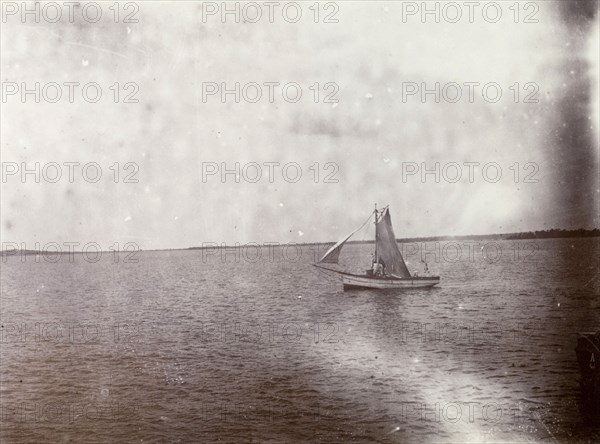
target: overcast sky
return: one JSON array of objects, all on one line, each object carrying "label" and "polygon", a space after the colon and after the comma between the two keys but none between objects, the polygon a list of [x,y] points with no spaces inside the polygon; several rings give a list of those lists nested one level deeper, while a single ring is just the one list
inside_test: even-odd
[{"label": "overcast sky", "polygon": [[[597,4],[578,10],[561,9],[558,2],[538,2],[537,23],[523,23],[524,11],[516,24],[505,1],[502,20],[490,24],[476,13],[474,23],[422,23],[418,16],[402,17],[402,5],[382,2],[338,3],[337,23],[323,23],[324,9],[317,24],[307,2],[300,22],[288,24],[276,10],[273,24],[265,17],[256,23],[222,23],[217,15],[203,18],[200,4],[156,2],[140,6],[137,23],[116,23],[112,18],[89,24],[77,14],[72,24],[64,17],[59,23],[23,23],[11,16],[2,25],[2,82],[32,83],[97,82],[104,95],[97,103],[87,103],[76,89],[74,104],[64,98],[57,103],[35,103],[30,96],[23,104],[19,95],[3,96],[1,123],[2,162],[23,163],[97,162],[104,173],[98,183],[87,183],[76,166],[74,183],[68,182],[66,166],[57,183],[35,183],[32,176],[23,184],[18,174],[6,177],[1,196],[2,242],[23,242],[31,249],[34,242],[96,242],[106,248],[116,242],[135,242],[143,249],[197,246],[204,242],[302,242],[335,240],[361,224],[375,204],[389,204],[397,237],[474,234],[598,226],[598,23]],[[302,89],[302,97],[294,104],[283,99],[281,87],[275,87],[274,103],[270,103],[266,86],[258,103],[222,101],[219,94],[202,99],[203,82],[234,83],[296,82]],[[469,103],[466,86],[458,103],[402,96],[403,82],[439,84],[474,82],[499,84],[503,95],[497,103],[488,103],[476,87],[473,103]],[[202,179],[203,162],[234,164],[278,162],[271,184],[264,164],[262,177],[256,184],[229,174],[223,184],[219,174]],[[462,166],[462,179],[452,184],[428,174],[423,184],[419,173],[402,179],[403,166],[455,162]],[[495,184],[486,181],[481,168],[475,168],[472,184],[464,162],[498,163],[503,175]],[[122,101],[126,82],[138,84],[137,103],[114,103],[110,86],[119,81]],[[293,184],[284,179],[280,166],[295,161],[302,169],[302,177]],[[137,183],[124,183],[126,162],[138,164]],[[328,81],[340,86],[334,97],[339,103],[324,103]],[[536,84],[539,103],[523,103]],[[512,85],[520,83],[519,103],[515,103]],[[113,182],[115,161],[120,163],[119,183]],[[325,183],[325,177],[333,171],[338,183]],[[319,102],[314,101],[314,83],[319,81]],[[319,162],[320,174],[315,184],[314,162]],[[520,173],[516,184],[514,164],[518,162]],[[530,172],[537,183],[524,181]]]}]

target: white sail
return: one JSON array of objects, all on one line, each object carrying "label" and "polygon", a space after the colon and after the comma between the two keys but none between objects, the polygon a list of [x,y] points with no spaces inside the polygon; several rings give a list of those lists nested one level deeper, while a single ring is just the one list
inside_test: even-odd
[{"label": "white sail", "polygon": [[344,244],[356,233],[365,227],[366,224],[370,222],[371,218],[369,215],[369,218],[358,228],[345,237],[344,239],[338,242],[329,249],[323,256],[319,261],[319,263],[331,263],[338,264],[339,255]]}]

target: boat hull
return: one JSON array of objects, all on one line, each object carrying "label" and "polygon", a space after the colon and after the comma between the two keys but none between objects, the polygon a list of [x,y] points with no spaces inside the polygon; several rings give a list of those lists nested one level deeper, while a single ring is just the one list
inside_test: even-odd
[{"label": "boat hull", "polygon": [[348,274],[343,274],[341,275],[344,287],[344,290],[359,289],[380,289],[384,290],[391,289],[414,288],[423,288],[432,287],[440,283],[440,276],[402,278],[384,277],[373,277]]}]

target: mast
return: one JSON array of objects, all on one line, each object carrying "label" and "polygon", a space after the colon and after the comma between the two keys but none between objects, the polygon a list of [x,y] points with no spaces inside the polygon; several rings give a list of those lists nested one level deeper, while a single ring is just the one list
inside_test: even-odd
[{"label": "mast", "polygon": [[378,263],[377,241],[377,207],[375,202],[374,221],[375,219],[375,263]]}]

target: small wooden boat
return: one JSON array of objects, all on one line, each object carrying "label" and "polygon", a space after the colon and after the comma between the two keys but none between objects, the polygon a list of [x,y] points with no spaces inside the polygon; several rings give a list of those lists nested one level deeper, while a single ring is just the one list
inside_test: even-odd
[{"label": "small wooden boat", "polygon": [[321,264],[338,264],[339,256],[344,244],[356,233],[363,229],[371,220],[371,214],[366,222],[343,239],[331,247],[315,265],[316,267],[339,274],[344,286],[344,290],[355,289],[380,289],[384,290],[395,289],[432,287],[440,282],[440,276],[412,276],[409,271],[398,247],[389,212],[389,205],[380,210],[374,209],[375,239],[375,251],[373,255],[372,267],[363,274],[355,274],[330,268]]}]

